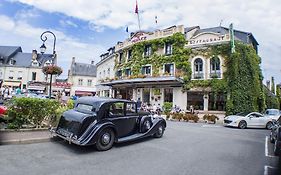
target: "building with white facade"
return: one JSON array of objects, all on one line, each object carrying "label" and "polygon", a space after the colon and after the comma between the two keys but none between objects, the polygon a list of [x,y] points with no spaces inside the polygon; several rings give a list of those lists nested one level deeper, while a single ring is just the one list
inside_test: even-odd
[{"label": "building with white facade", "polygon": [[81,63],[75,62],[75,57],[73,57],[70,69],[68,73],[68,83],[72,84],[71,85],[70,95],[81,96],[94,96],[96,93],[96,85],[97,81],[96,74],[97,71],[96,66],[92,60],[91,64]]},{"label": "building with white facade", "polygon": [[[50,65],[54,60],[53,56],[49,54],[38,54],[36,50],[33,50],[32,53],[26,53],[22,52],[22,48],[15,46],[0,46],[0,87],[4,87],[15,88],[20,87],[21,89],[25,89],[37,91],[42,91],[42,92],[46,90],[47,82],[47,78],[42,71],[42,67],[45,66]],[[33,84],[36,83],[36,86]]]},{"label": "building with white facade", "polygon": [[[150,104],[163,106],[164,102],[170,102],[184,110],[189,108],[192,104],[195,110],[210,111],[210,110],[219,111],[224,111],[226,103],[226,94],[222,93],[213,94],[211,88],[199,87],[184,90],[184,78],[181,71],[178,67],[182,66],[181,62],[189,61],[191,71],[191,81],[218,79],[222,79],[226,70],[225,63],[225,58],[221,55],[214,56],[206,54],[209,46],[218,45],[229,43],[231,38],[229,29],[221,26],[217,27],[202,29],[198,26],[190,27],[185,27],[180,25],[171,27],[161,30],[157,30],[153,32],[144,32],[140,31],[132,34],[131,37],[122,42],[118,42],[115,46],[115,66],[114,64],[115,75],[114,79],[110,78],[99,82],[99,85],[110,86],[112,89],[114,97],[119,98],[131,99],[136,100],[140,98],[142,102]],[[250,45],[257,51],[257,42],[251,33],[242,31],[234,30],[234,40]],[[182,56],[183,51],[177,50],[176,42],[172,37],[176,34],[181,34],[184,38],[184,43],[182,47],[193,52],[186,58],[176,61],[174,53]],[[108,63],[101,61],[97,67],[104,67]],[[113,57],[109,58],[113,63]]]},{"label": "building with white facade", "polygon": [[[112,80],[115,78],[115,72],[114,68],[115,64],[115,47],[112,47],[108,49],[106,53],[105,53],[100,56],[101,60],[96,64],[97,68],[97,83],[103,83],[107,81]],[[107,97],[112,97],[114,96],[113,93],[111,86],[97,85],[96,87],[98,96]]]}]

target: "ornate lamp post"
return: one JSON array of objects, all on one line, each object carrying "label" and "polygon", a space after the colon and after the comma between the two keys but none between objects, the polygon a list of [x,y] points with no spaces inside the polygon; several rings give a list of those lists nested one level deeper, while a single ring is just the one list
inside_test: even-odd
[{"label": "ornate lamp post", "polygon": [[45,45],[45,41],[48,39],[46,35],[49,34],[50,34],[54,37],[53,50],[53,56],[52,65],[50,66],[43,67],[43,73],[47,75],[50,74],[50,78],[49,93],[49,98],[51,98],[52,77],[52,75],[57,74],[61,74],[62,72],[61,68],[57,67],[54,63],[56,60],[56,53],[55,49],[56,43],[56,37],[54,33],[50,31],[46,31],[42,33],[40,38],[43,42],[43,43],[40,47],[40,51],[42,55],[44,54],[47,48]]}]

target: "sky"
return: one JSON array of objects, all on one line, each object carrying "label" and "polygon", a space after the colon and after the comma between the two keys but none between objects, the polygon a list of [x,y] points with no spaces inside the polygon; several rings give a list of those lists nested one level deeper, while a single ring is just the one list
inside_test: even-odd
[{"label": "sky", "polygon": [[[30,52],[34,49],[38,50],[42,43],[40,36],[43,32],[48,30],[53,32],[56,36],[56,51],[58,55],[58,65],[62,67],[64,71],[60,78],[67,78],[67,70],[69,69],[72,57],[75,57],[77,62],[89,63],[93,60],[96,64],[100,59],[99,56],[113,46],[119,41],[123,41],[130,35],[125,31],[128,25],[129,33],[138,30],[138,22],[135,12],[136,0],[24,0],[0,0],[0,45],[5,46],[21,46],[24,52]],[[281,83],[281,37],[280,33],[281,25],[281,4],[279,0],[235,0],[235,1],[223,0],[138,0],[138,6],[140,17],[141,29],[147,31],[152,31],[156,29],[163,29],[175,25],[184,25],[185,27],[198,26],[202,28],[216,27],[220,25],[227,27],[232,23],[234,24],[234,29],[253,33],[259,44],[259,54],[262,59],[261,66],[265,80],[269,80],[273,75],[276,83]],[[48,39],[45,43],[47,47],[46,53],[52,53],[54,39],[52,35],[47,35]],[[155,23],[155,16],[157,16],[157,26]]]}]

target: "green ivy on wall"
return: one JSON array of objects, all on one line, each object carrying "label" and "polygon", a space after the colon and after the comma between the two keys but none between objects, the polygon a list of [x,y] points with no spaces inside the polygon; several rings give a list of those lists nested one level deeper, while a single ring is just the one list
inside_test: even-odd
[{"label": "green ivy on wall", "polygon": [[[261,60],[252,46],[239,42],[235,42],[236,52],[232,54],[230,52],[230,47],[229,43],[204,47],[204,48],[195,49],[185,48],[186,40],[184,35],[180,33],[173,34],[175,35],[164,38],[140,42],[133,45],[131,48],[127,48],[124,52],[129,49],[132,49],[132,59],[127,62],[123,61],[119,64],[115,64],[115,68],[124,70],[126,68],[130,67],[132,71],[132,76],[136,76],[141,74],[141,68],[143,65],[150,64],[152,65],[152,76],[159,76],[159,72],[165,63],[175,63],[177,77],[182,77],[184,82],[183,90],[187,90],[198,87],[208,88],[209,87],[214,94],[222,93],[226,94],[226,110],[227,114],[232,114],[240,112],[262,111],[266,108],[265,98],[265,94],[263,90],[262,79],[263,79],[260,67]],[[220,57],[218,56],[224,57],[224,66],[226,69],[222,79],[198,80],[191,80],[192,71],[189,59],[200,54],[206,58]],[[168,56],[157,53],[159,49],[164,49],[165,43],[172,43],[172,54]],[[143,53],[146,45],[150,45],[152,49],[152,55],[149,57],[144,57]]]},{"label": "green ivy on wall", "polygon": [[[152,76],[159,76],[159,73],[162,69],[164,64],[174,62],[177,69],[181,71],[182,75],[186,80],[190,79],[191,75],[191,68],[190,64],[188,60],[192,49],[183,48],[186,42],[184,35],[180,33],[176,33],[171,36],[164,38],[140,42],[135,44],[130,48],[125,48],[127,49],[122,51],[125,52],[130,49],[132,50],[132,58],[128,62],[122,61],[126,58],[122,58],[121,63],[118,63],[118,56],[116,56],[115,67],[117,70],[122,68],[122,70],[126,68],[131,67],[132,71],[132,76],[141,75],[141,68],[143,65],[150,64],[152,65]],[[164,49],[165,43],[171,43],[172,45],[173,51],[171,55],[163,55],[157,53],[159,49]],[[150,45],[152,50],[152,55],[148,57],[144,57],[143,54],[146,45]]]}]

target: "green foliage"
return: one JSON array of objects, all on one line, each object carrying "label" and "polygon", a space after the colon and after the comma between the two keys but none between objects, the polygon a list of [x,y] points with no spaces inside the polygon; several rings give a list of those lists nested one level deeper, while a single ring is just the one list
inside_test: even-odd
[{"label": "green foliage", "polygon": [[[184,35],[180,33],[175,33],[174,35],[163,38],[146,41],[140,42],[135,44],[130,48],[132,51],[132,56],[131,60],[127,62],[123,61],[119,64],[115,64],[115,67],[118,71],[119,69],[123,70],[126,68],[131,67],[132,73],[132,77],[137,76],[141,74],[141,68],[143,65],[150,64],[152,65],[152,76],[159,76],[159,72],[162,68],[165,63],[172,63],[174,62],[177,69],[182,70],[182,75],[186,80],[190,80],[191,74],[191,70],[189,61],[188,61],[191,50],[183,47],[186,42]],[[167,55],[157,54],[159,49],[164,49],[165,43],[172,43],[173,50],[171,55]],[[149,57],[144,57],[143,54],[146,45],[151,45],[152,51],[152,55]],[[118,58],[116,56],[116,61]],[[125,51],[129,49],[123,50]]]},{"label": "green foliage", "polygon": [[227,110],[227,114],[232,114],[240,112],[249,112],[263,110],[264,108],[264,97],[262,91],[262,76],[259,64],[260,64],[260,59],[253,48],[254,47],[237,42],[236,45],[236,52],[227,57],[226,58],[226,63],[227,70],[225,74],[227,85],[227,89],[228,93],[227,98],[227,104],[226,108]]},{"label": "green foliage", "polygon": [[61,68],[59,66],[53,65],[48,65],[50,66],[46,66],[42,68],[42,72],[46,75],[50,74],[53,75],[59,75],[63,72]]},{"label": "green foliage", "polygon": [[164,113],[167,115],[171,110],[172,108],[172,104],[173,106],[172,102],[164,102],[164,104],[162,108],[164,109]]},{"label": "green foliage", "polygon": [[262,89],[264,90],[265,98],[266,108],[270,108],[279,109],[280,107],[280,103],[279,99],[281,98],[278,98],[278,93],[276,97],[270,90],[265,87]]},{"label": "green foliage", "polygon": [[44,99],[32,98],[13,98],[10,104],[10,106],[8,106],[8,112],[7,114],[11,121],[8,125],[11,128],[20,128],[25,124],[30,124],[39,127],[42,125],[42,121],[45,119],[54,115],[56,110],[59,106],[59,102],[55,100]]}]

